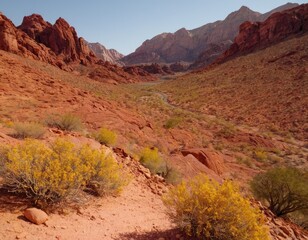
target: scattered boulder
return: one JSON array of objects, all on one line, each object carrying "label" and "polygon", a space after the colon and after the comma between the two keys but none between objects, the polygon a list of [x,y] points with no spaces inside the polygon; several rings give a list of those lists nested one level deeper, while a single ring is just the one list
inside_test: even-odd
[{"label": "scattered boulder", "polygon": [[24,211],[24,215],[29,221],[38,225],[45,223],[48,219],[48,215],[43,211],[39,209],[35,208],[29,208]]},{"label": "scattered boulder", "polygon": [[202,148],[198,149],[185,149],[180,152],[184,155],[182,156],[186,156],[190,154],[194,156],[199,161],[207,167],[215,172],[216,174],[221,175],[225,170],[225,168],[223,158],[220,154],[209,149],[205,149]]}]

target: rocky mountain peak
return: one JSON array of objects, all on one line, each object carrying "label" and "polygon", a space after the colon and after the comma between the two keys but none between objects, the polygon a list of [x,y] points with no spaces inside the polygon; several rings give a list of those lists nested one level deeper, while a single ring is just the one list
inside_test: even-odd
[{"label": "rocky mountain peak", "polygon": [[46,29],[52,26],[50,23],[45,21],[41,15],[37,14],[32,14],[32,15],[24,17],[22,23],[22,24],[17,28],[28,34],[31,38],[36,40],[38,35]]},{"label": "rocky mountain peak", "polygon": [[114,49],[108,49],[104,46],[101,44],[97,42],[96,43],[92,43],[86,42],[86,43],[90,49],[94,52],[96,56],[104,61],[107,61],[114,64],[121,64],[119,61],[119,59],[123,58],[125,56]]},{"label": "rocky mountain peak", "polygon": [[68,22],[64,19],[60,17],[60,18],[57,19],[55,23],[55,25],[60,26],[62,27],[60,28],[67,29],[71,28],[71,27]]}]

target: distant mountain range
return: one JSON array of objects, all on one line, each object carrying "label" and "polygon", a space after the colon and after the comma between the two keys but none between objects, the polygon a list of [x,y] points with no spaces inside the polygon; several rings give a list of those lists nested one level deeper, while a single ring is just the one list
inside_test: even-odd
[{"label": "distant mountain range", "polygon": [[248,21],[254,22],[259,21],[263,21],[273,13],[296,7],[299,4],[293,3],[288,3],[263,14],[253,11],[247,7],[243,6],[237,11],[231,13],[223,20],[208,24],[192,30],[180,29],[174,33],[163,33],[156,36],[150,40],[146,40],[137,50],[121,59],[126,65],[132,65],[158,63],[169,64],[179,62],[183,62],[191,64],[197,61],[192,67],[200,67],[200,62],[204,65],[212,62],[220,55],[231,46],[239,31],[239,27],[243,22]]},{"label": "distant mountain range", "polygon": [[119,60],[125,56],[114,49],[107,49],[106,47],[99,43],[91,43],[87,42],[87,44],[91,50],[95,53],[96,56],[104,61],[107,61],[114,64],[120,64]]}]

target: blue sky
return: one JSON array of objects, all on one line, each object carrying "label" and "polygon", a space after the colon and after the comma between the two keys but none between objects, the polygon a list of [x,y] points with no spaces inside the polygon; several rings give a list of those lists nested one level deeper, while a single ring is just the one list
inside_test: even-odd
[{"label": "blue sky", "polygon": [[[183,27],[188,29],[192,29],[214,21],[224,19],[229,13],[238,9],[243,5],[247,6],[253,10],[263,13],[288,2],[281,0],[220,0],[148,0],[51,0],[2,0],[0,4],[0,10],[17,25],[21,24],[23,16],[29,15],[33,13],[41,14],[45,20],[53,24],[57,18],[62,17],[68,21],[70,25],[74,26],[77,31],[78,35],[83,37],[90,42],[99,42],[109,48],[113,48],[125,54],[132,52],[146,40],[151,38],[163,32],[174,32]],[[296,3],[307,3],[307,1],[298,1]]]}]

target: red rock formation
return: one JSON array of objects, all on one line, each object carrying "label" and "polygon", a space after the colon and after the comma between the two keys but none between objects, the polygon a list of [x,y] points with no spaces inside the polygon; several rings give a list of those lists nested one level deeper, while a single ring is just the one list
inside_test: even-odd
[{"label": "red rock formation", "polygon": [[94,54],[88,47],[84,40],[82,38],[78,38],[77,34],[74,28],[69,25],[63,18],[59,18],[54,25],[44,21],[44,19],[40,15],[34,14],[33,15],[24,17],[22,24],[18,28],[26,33],[33,39],[39,43],[41,43],[52,50],[58,57],[60,59],[66,63],[79,62],[85,65],[90,63],[94,63],[98,61]]},{"label": "red rock formation", "polygon": [[53,64],[56,64],[56,57],[54,53],[44,45],[38,43],[27,35],[27,34],[22,31],[18,30],[12,22],[2,14],[0,14],[0,49],[34,59],[40,60],[46,62]]},{"label": "red rock formation", "polygon": [[220,154],[219,154],[208,149],[186,149],[181,151],[183,155],[184,156],[191,155],[193,156],[200,161],[200,162],[213,171],[217,174],[220,175],[225,171],[225,167],[224,164],[223,159]]},{"label": "red rock formation", "polygon": [[130,72],[135,72],[133,73],[139,72],[140,74],[144,74],[148,75],[152,74],[163,75],[173,74],[173,72],[170,68],[169,66],[165,65],[158,64],[156,63],[152,63],[154,64],[146,65],[140,65],[130,66],[124,67],[125,71]]},{"label": "red rock formation", "polygon": [[103,61],[97,58],[93,52],[89,48],[83,38],[79,38],[74,28],[69,25],[64,19],[59,18],[54,25],[47,22],[39,15],[35,14],[24,18],[22,23],[18,28],[7,18],[0,13],[0,49],[26,57],[42,61],[59,67],[65,70],[78,72],[78,65],[81,64],[87,66],[81,74],[88,76],[96,80],[108,82],[116,84],[120,82],[124,83],[142,81],[149,81],[155,79],[144,71],[138,70],[132,74],[121,67]]},{"label": "red rock formation", "polygon": [[223,61],[229,58],[254,51],[254,50],[270,46],[270,45],[278,42],[290,36],[295,34],[304,33],[308,31],[308,4],[304,4],[292,9],[272,14],[266,21],[262,22],[244,22],[240,27],[240,31],[234,42],[231,46],[218,61],[219,62]]},{"label": "red rock formation", "polygon": [[179,63],[181,62],[178,62],[174,63],[169,66],[171,71],[174,72],[185,72],[188,68],[187,64]]}]

